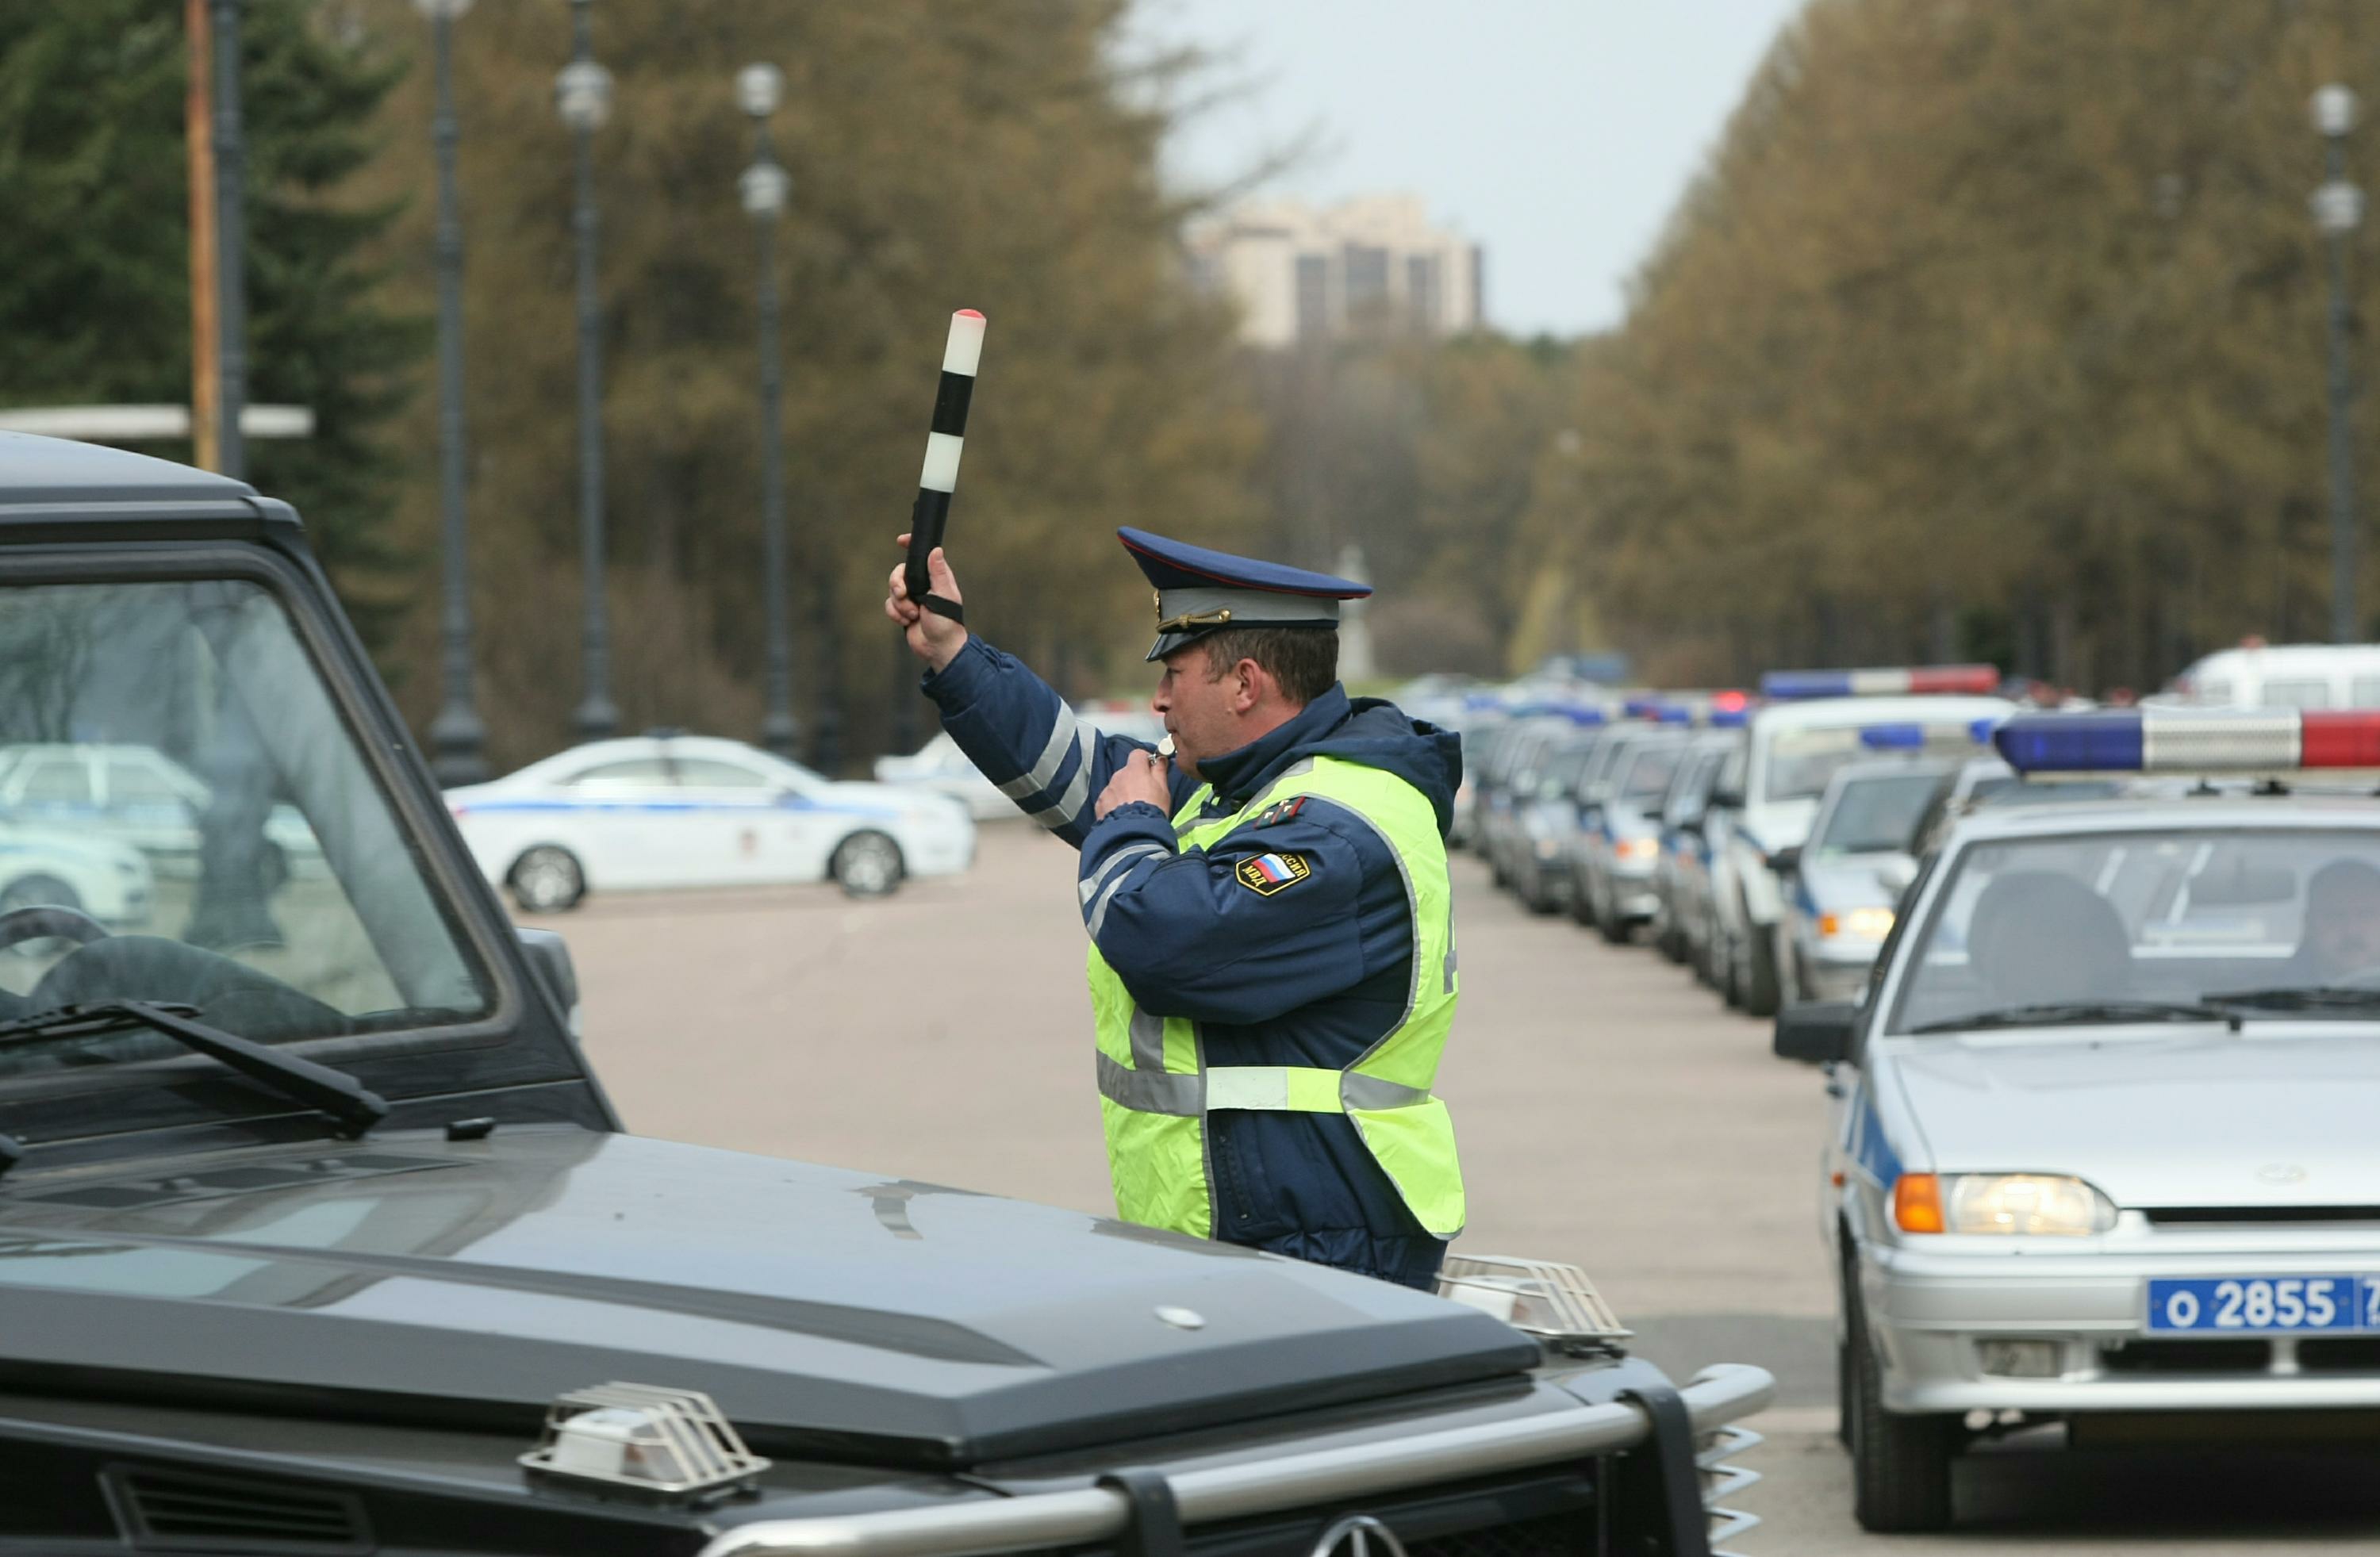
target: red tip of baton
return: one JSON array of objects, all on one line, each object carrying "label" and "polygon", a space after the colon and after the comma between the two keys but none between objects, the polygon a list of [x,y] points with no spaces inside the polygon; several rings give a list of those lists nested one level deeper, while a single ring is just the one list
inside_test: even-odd
[{"label": "red tip of baton", "polygon": [[965,308],[955,311],[953,318],[964,318],[980,320],[986,317],[979,311],[972,308]]}]

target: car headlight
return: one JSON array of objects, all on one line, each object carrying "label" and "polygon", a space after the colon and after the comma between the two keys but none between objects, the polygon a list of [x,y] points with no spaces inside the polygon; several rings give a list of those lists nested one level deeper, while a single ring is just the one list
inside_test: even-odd
[{"label": "car headlight", "polygon": [[2108,1198],[2082,1179],[2067,1176],[2034,1174],[1960,1175],[1908,1174],[1898,1179],[1893,1191],[1894,1221],[1902,1232],[1984,1235],[2083,1236],[2107,1231],[2116,1221],[2116,1208]]},{"label": "car headlight", "polygon": [[1845,937],[1863,940],[1880,941],[1889,934],[1895,920],[1894,910],[1872,906],[1853,909],[1842,913],[1821,913],[1817,920],[1818,934],[1825,938]]},{"label": "car headlight", "polygon": [[1658,852],[1659,844],[1657,838],[1647,836],[1625,838],[1618,840],[1615,845],[1615,857],[1621,863],[1647,863],[1654,861]]}]

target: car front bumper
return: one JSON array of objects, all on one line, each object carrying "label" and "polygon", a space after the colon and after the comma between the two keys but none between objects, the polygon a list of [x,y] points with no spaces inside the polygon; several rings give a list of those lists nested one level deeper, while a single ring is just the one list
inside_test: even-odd
[{"label": "car front bumper", "polygon": [[[2331,1275],[2351,1271],[2380,1272],[2380,1247],[2361,1254],[2343,1249],[2199,1249],[2170,1254],[2137,1246],[2160,1240],[2152,1233],[2068,1253],[2010,1249],[1972,1254],[1899,1246],[1863,1250],[1863,1312],[1882,1357],[1882,1404],[1900,1414],[1961,1413],[1980,1408],[2043,1413],[2293,1410],[2380,1406],[2380,1334],[2152,1334],[2145,1320],[2151,1278]],[[2055,1348],[2055,1376],[2022,1377],[1985,1371],[1987,1342],[2042,1341]]]}]

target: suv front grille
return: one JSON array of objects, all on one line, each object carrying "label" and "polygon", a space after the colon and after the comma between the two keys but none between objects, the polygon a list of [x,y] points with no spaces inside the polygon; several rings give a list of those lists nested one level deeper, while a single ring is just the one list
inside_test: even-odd
[{"label": "suv front grille", "polygon": [[1582,1557],[1593,1549],[1595,1520],[1590,1510],[1546,1516],[1408,1542],[1405,1547],[1410,1557]]}]

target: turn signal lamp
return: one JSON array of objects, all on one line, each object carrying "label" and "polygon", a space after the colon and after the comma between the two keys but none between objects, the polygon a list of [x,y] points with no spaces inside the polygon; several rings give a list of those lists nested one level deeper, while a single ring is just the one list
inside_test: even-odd
[{"label": "turn signal lamp", "polygon": [[750,1485],[771,1463],[752,1454],[710,1398],[703,1393],[615,1382],[563,1394],[550,1409],[542,1442],[518,1462],[530,1471],[557,1479],[594,1484],[662,1503],[700,1502]]},{"label": "turn signal lamp", "polygon": [[2011,718],[1993,730],[1992,742],[2012,767],[2025,774],[2171,773],[2239,776],[2324,770],[2380,770],[2380,710],[2329,711],[2258,709],[2204,711],[2140,709]]},{"label": "turn signal lamp", "polygon": [[1903,1232],[1916,1234],[1937,1234],[1946,1230],[1937,1177],[1931,1174],[1905,1174],[1897,1180],[1893,1191],[1894,1224]]},{"label": "turn signal lamp", "polygon": [[1449,1255],[1441,1264],[1436,1289],[1440,1297],[1488,1313],[1521,1331],[1549,1342],[1607,1345],[1630,1335],[1583,1271],[1574,1265],[1494,1255]]},{"label": "turn signal lamp", "polygon": [[1991,694],[1998,689],[2000,679],[1998,668],[1985,664],[1907,668],[1883,668],[1842,670],[1799,670],[1765,672],[1759,690],[1769,698],[1786,699],[1905,694]]}]

